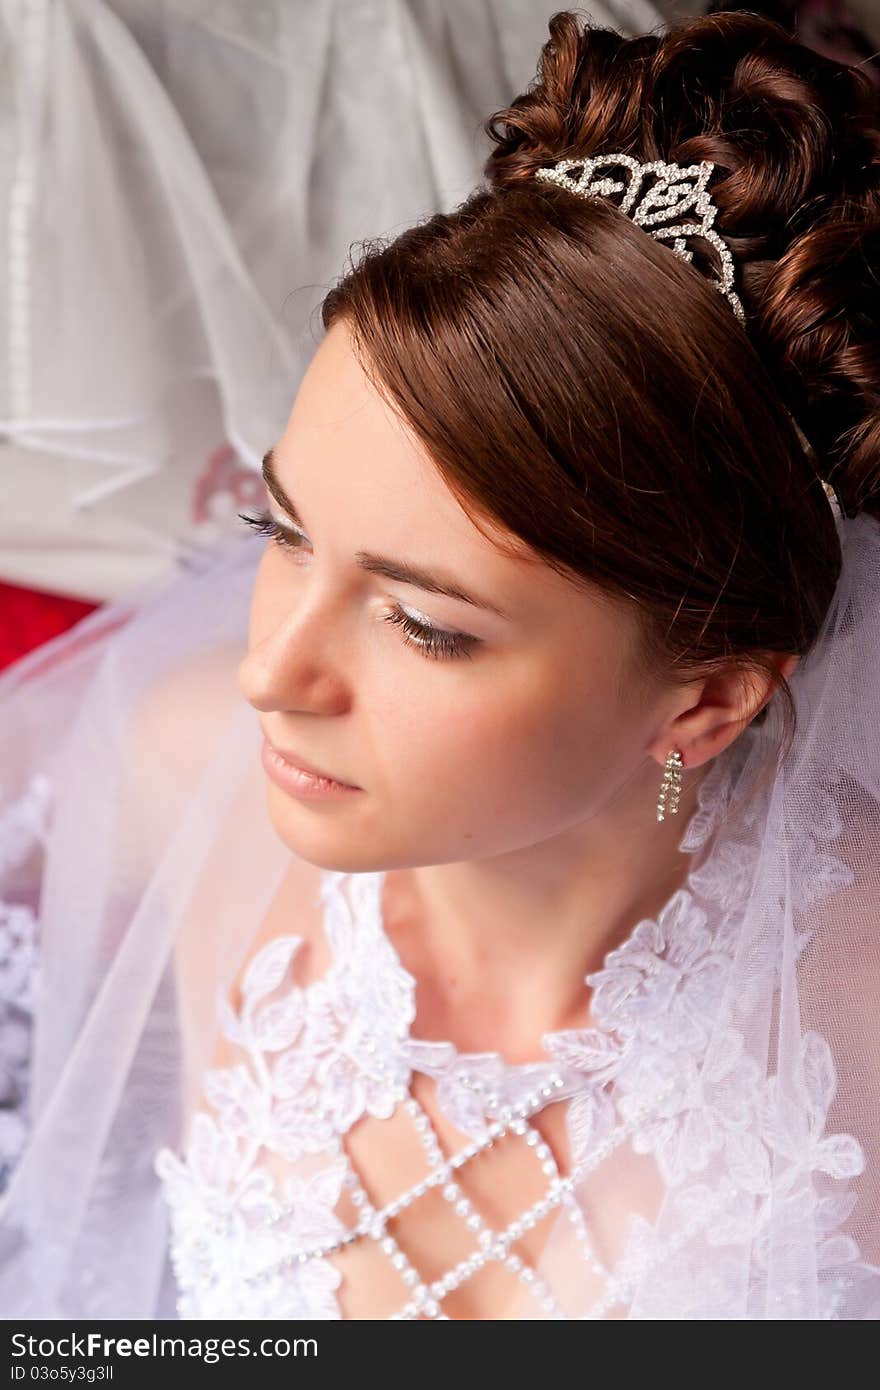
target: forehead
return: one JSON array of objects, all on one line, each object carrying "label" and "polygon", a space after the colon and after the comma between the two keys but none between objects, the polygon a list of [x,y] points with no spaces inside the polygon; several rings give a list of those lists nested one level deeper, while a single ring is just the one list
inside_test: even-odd
[{"label": "forehead", "polygon": [[[274,450],[276,472],[302,512],[317,511],[330,498],[356,546],[367,546],[380,529],[390,545],[392,537],[410,550],[418,546],[424,560],[426,546],[432,554],[452,551],[490,568],[502,582],[511,563],[482,531],[506,545],[519,545],[527,563],[543,565],[538,556],[525,557],[525,546],[482,513],[479,529],[452,493],[425,448],[403,418],[374,385],[356,357],[345,322],[340,320],[326,333],[303,378],[284,431]],[[478,514],[476,503],[468,509]]]},{"label": "forehead", "polygon": [[312,456],[328,460],[355,447],[362,470],[388,456],[393,461],[414,469],[425,465],[436,474],[416,440],[370,380],[356,356],[345,320],[338,320],[324,336],[303,377],[279,445],[281,455],[293,454],[305,460]]},{"label": "forehead", "polygon": [[592,633],[609,623],[619,631],[620,613],[567,579],[475,505],[466,504],[480,518],[478,527],[448,487],[421,442],[374,385],[357,358],[345,320],[339,320],[326,332],[304,375],[284,431],[274,448],[276,473],[302,515],[307,528],[321,529],[340,553],[364,549],[453,572],[465,589],[474,588],[497,602],[498,607],[547,632],[567,623],[569,633],[583,622]]}]

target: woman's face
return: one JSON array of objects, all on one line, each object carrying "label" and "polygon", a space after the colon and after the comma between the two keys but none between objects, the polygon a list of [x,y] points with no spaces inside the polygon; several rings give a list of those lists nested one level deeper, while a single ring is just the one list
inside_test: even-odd
[{"label": "woman's face", "polygon": [[[661,772],[647,751],[670,712],[670,691],[649,692],[629,677],[635,635],[629,616],[569,583],[534,555],[506,556],[468,519],[413,436],[379,396],[356,361],[342,320],[326,333],[302,381],[289,421],[273,452],[276,477],[297,511],[304,534],[296,550],[268,540],[256,577],[250,614],[249,649],[238,670],[241,692],[258,711],[268,742],[360,790],[324,801],[306,800],[268,780],[269,811],[277,834],[299,854],[319,866],[352,871],[457,862],[515,851],[570,830],[603,810],[636,772],[650,773],[643,813],[650,818]],[[357,561],[360,552],[425,571],[499,611],[426,589]],[[435,630],[436,654],[419,645],[419,627]],[[296,530],[274,498],[269,508],[277,524]]]}]

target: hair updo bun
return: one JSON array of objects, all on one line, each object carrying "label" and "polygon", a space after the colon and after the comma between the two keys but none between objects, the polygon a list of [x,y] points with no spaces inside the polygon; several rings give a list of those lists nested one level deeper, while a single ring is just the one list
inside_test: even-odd
[{"label": "hair updo bun", "polygon": [[719,210],[714,226],[732,251],[736,268],[735,287],[746,310],[749,336],[812,452],[817,471],[833,488],[843,511],[850,516],[863,509],[880,515],[880,139],[877,88],[865,72],[818,55],[777,23],[751,14],[722,12],[631,39],[580,21],[576,11],[553,14],[536,76],[526,92],[486,122],[485,129],[496,145],[485,165],[485,176],[497,191],[521,185],[541,165],[565,157],[625,152],[645,161],[715,162],[709,191]]}]

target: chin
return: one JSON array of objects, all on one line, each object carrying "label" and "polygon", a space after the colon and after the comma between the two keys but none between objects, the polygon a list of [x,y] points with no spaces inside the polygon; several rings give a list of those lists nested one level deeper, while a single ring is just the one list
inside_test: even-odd
[{"label": "chin", "polygon": [[347,873],[369,872],[394,867],[389,858],[364,842],[363,829],[317,813],[324,809],[299,802],[269,781],[267,786],[267,808],[273,830],[284,845],[300,858],[318,868]]}]

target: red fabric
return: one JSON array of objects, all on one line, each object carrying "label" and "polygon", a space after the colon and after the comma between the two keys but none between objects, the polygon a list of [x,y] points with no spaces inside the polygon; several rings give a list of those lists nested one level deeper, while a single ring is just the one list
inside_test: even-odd
[{"label": "red fabric", "polygon": [[69,628],[100,605],[49,592],[39,591],[0,582],[0,669],[4,668],[33,649]]},{"label": "red fabric", "polygon": [[[101,605],[59,594],[0,582],[0,670],[73,625]],[[265,505],[267,498],[265,485],[260,474],[242,463],[233,447],[224,441],[209,453],[205,467],[196,481],[192,502],[192,516],[195,523],[210,521],[216,506],[226,513],[231,499],[236,508]]]}]

